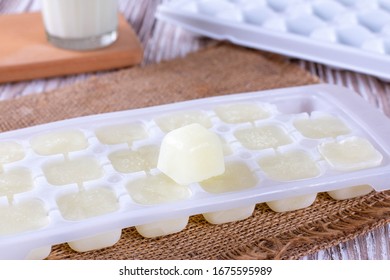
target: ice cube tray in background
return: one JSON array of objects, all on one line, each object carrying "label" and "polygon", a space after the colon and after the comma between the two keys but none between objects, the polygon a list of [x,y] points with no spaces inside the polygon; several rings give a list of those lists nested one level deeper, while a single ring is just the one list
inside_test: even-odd
[{"label": "ice cube tray in background", "polygon": [[[86,251],[114,245],[119,239],[123,228],[135,226],[141,235],[151,237],[178,232],[186,227],[190,215],[204,214],[205,219],[213,224],[243,219],[251,215],[256,204],[266,202],[274,211],[288,211],[309,206],[319,192],[327,192],[337,200],[371,192],[372,187],[377,191],[390,189],[390,120],[354,93],[342,87],[327,85],[312,85],[214,97],[133,110],[82,117],[6,132],[0,134],[0,259],[46,258],[52,245],[67,242],[76,251]],[[185,186],[178,185],[156,168],[159,148],[162,140],[168,131],[193,122],[204,125],[222,139],[226,170],[224,174]]]},{"label": "ice cube tray in background", "polygon": [[156,14],[158,19],[173,23],[200,34],[219,40],[228,40],[234,43],[241,45],[278,53],[293,57],[326,64],[332,66],[372,75],[386,80],[390,80],[390,0],[385,0],[174,0],[160,5]]}]

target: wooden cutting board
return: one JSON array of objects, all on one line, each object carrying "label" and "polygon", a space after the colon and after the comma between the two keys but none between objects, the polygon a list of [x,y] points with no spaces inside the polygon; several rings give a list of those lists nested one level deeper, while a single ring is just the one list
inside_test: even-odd
[{"label": "wooden cutting board", "polygon": [[119,68],[138,64],[142,61],[143,53],[142,47],[135,33],[124,17],[119,16],[119,24],[118,28],[119,36],[117,41],[110,46],[99,50],[89,51],[74,51],[57,48],[51,45],[46,39],[42,18],[40,13],[25,13],[19,14],[4,15],[0,16],[0,83],[34,79],[39,78],[58,76]]}]

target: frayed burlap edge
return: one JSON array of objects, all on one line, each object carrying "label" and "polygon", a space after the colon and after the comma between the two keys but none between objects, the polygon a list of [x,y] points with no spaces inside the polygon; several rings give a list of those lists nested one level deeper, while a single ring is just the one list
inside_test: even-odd
[{"label": "frayed burlap edge", "polygon": [[350,208],[342,209],[338,212],[313,223],[308,223],[293,232],[282,232],[273,237],[261,239],[254,243],[242,247],[222,255],[221,258],[232,259],[297,259],[301,257],[336,245],[342,242],[345,242],[371,231],[376,228],[386,225],[390,222],[390,191],[377,193],[375,192],[357,199],[361,202]]}]

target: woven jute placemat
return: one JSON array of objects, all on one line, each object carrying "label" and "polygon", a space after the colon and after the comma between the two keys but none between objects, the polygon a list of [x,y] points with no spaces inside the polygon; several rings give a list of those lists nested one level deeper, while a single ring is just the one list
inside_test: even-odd
[{"label": "woven jute placemat", "polygon": [[[211,96],[315,83],[319,81],[294,65],[284,62],[280,57],[243,48],[222,44],[178,59],[144,67],[136,67],[97,77],[68,87],[43,94],[26,96],[18,99],[0,102],[0,113],[1,117],[0,130],[5,131],[53,121],[93,114],[143,107]],[[264,204],[258,204],[253,215],[242,221],[216,225],[208,224],[201,215],[192,216],[186,229],[178,233],[153,239],[147,239],[140,236],[133,227],[123,229],[120,241],[114,246],[105,249],[82,253],[73,252],[66,244],[55,245],[48,259],[295,259],[353,238],[359,235],[390,222],[390,192],[373,193],[362,197],[341,201],[333,200],[325,194],[319,194],[314,204],[308,208],[286,213],[275,213]]]}]

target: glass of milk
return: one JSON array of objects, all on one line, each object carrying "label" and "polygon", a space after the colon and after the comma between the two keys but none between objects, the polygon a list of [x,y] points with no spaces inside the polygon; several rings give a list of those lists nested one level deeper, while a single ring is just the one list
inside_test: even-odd
[{"label": "glass of milk", "polygon": [[42,0],[42,11],[43,19],[48,41],[54,45],[61,48],[76,50],[89,50],[101,48],[112,44],[117,38],[118,15],[117,4],[117,0]]}]

